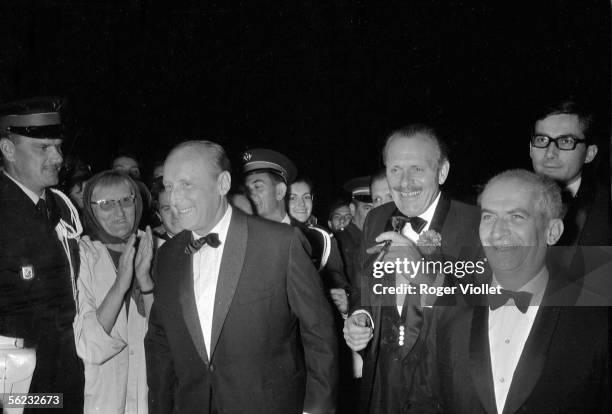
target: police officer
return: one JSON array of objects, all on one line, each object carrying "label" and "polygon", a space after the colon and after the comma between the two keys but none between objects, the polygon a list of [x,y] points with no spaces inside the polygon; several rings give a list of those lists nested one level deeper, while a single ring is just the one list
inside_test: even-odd
[{"label": "police officer", "polygon": [[[267,219],[292,225],[300,228],[310,244],[310,257],[322,276],[327,289],[343,289],[348,290],[349,286],[344,271],[339,251],[335,240],[331,234],[320,226],[308,223],[308,218],[303,221],[297,220],[288,214],[286,200],[289,190],[289,186],[294,182],[297,175],[297,169],[292,161],[281,153],[267,149],[255,149],[244,152],[242,158],[245,177],[245,184],[249,191],[250,197],[255,207],[257,215]],[[341,312],[346,312],[346,304],[334,296],[334,302]]]},{"label": "police officer", "polygon": [[[58,185],[58,173],[63,161],[61,149],[63,135],[60,112],[62,100],[55,98],[39,98],[2,105],[0,109],[0,142],[4,171],[0,172],[0,314],[0,354],[7,363],[3,368],[6,374],[0,377],[4,389],[18,392],[63,393],[64,411],[69,412],[82,411],[83,393],[83,369],[76,353],[72,324],[76,311],[75,277],[78,273],[78,238],[82,230],[77,210],[63,193],[50,187]],[[23,362],[22,366],[14,366],[17,361]]]}]

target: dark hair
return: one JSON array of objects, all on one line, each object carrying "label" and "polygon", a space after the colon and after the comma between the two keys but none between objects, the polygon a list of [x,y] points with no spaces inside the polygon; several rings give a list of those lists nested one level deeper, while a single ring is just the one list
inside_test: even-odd
[{"label": "dark hair", "polygon": [[314,182],[310,177],[304,176],[300,176],[294,180],[292,184],[299,183],[305,183],[309,188],[311,194],[314,194]]},{"label": "dark hair", "polygon": [[339,199],[336,199],[331,203],[328,215],[328,220],[330,220],[332,215],[335,210],[341,207],[346,206],[344,207],[349,207],[349,202],[346,200],[342,198],[337,198]]},{"label": "dark hair", "polygon": [[386,180],[386,170],[383,168],[379,170],[376,173],[371,176],[370,183],[370,187],[371,189],[372,185],[375,181]]},{"label": "dark hair", "polygon": [[422,134],[430,138],[435,143],[439,150],[440,154],[438,161],[438,167],[445,161],[449,161],[449,150],[447,145],[441,138],[439,132],[433,127],[429,125],[421,123],[414,123],[396,130],[394,131],[386,138],[382,153],[383,164],[386,165],[387,153],[388,147],[392,139],[399,138],[410,138],[418,134]]},{"label": "dark hair", "polygon": [[551,102],[543,107],[535,113],[532,126],[535,126],[535,123],[544,119],[550,116],[562,114],[575,115],[577,116],[585,138],[588,143],[594,143],[595,139],[593,128],[594,124],[594,118],[592,112],[583,103],[570,99],[564,99]]}]

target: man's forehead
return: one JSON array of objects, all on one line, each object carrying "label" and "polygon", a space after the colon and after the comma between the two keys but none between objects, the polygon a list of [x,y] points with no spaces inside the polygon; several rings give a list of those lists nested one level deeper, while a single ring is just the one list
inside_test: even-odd
[{"label": "man's forehead", "polygon": [[570,134],[581,136],[584,134],[583,127],[577,114],[552,114],[536,122],[534,128],[536,133],[542,133],[555,137],[559,135]]},{"label": "man's forehead", "polygon": [[514,180],[503,180],[488,185],[483,192],[480,201],[481,209],[485,210],[504,211],[509,211],[519,209],[523,209],[529,211],[535,207],[535,202],[538,196],[534,189],[527,184]]},{"label": "man's forehead", "polygon": [[245,177],[245,181],[247,184],[251,183],[260,182],[267,183],[271,182],[271,180],[270,173],[266,172],[254,172],[250,174],[249,174]]},{"label": "man's forehead", "polygon": [[350,210],[348,206],[343,206],[336,208],[332,213],[332,215],[349,214],[350,214]]},{"label": "man's forehead", "polygon": [[436,159],[440,156],[440,151],[434,139],[427,135],[422,133],[418,133],[407,137],[403,136],[392,137],[387,149],[387,161],[408,159],[422,159],[427,158]]}]

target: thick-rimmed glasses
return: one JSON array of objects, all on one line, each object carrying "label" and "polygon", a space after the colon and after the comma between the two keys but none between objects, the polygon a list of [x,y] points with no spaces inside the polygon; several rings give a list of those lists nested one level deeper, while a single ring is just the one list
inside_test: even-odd
[{"label": "thick-rimmed glasses", "polygon": [[552,141],[559,150],[569,151],[574,150],[578,144],[586,144],[586,140],[578,138],[573,135],[562,135],[555,138],[542,134],[534,134],[531,138],[531,145],[536,148],[548,148],[548,147]]},{"label": "thick-rimmed glasses", "polygon": [[102,199],[103,200],[92,201],[91,204],[95,204],[99,206],[102,211],[112,211],[115,207],[115,206],[119,205],[123,208],[134,206],[135,202],[135,195],[132,194],[117,200],[112,199],[108,200]]}]

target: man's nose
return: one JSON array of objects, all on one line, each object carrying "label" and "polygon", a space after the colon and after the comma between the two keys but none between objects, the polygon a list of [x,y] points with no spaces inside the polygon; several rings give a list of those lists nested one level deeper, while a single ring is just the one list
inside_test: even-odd
[{"label": "man's nose", "polygon": [[63,162],[63,156],[61,148],[58,144],[58,146],[52,145],[49,150],[50,153],[49,158],[54,161],[59,163]]},{"label": "man's nose", "polygon": [[499,219],[496,219],[491,228],[491,235],[493,239],[498,239],[504,237],[508,232],[508,224],[506,220],[502,218],[497,218]]},{"label": "man's nose", "polygon": [[559,154],[559,150],[557,146],[554,142],[550,142],[549,146],[546,149],[545,157],[548,158],[554,158],[558,157]]}]

